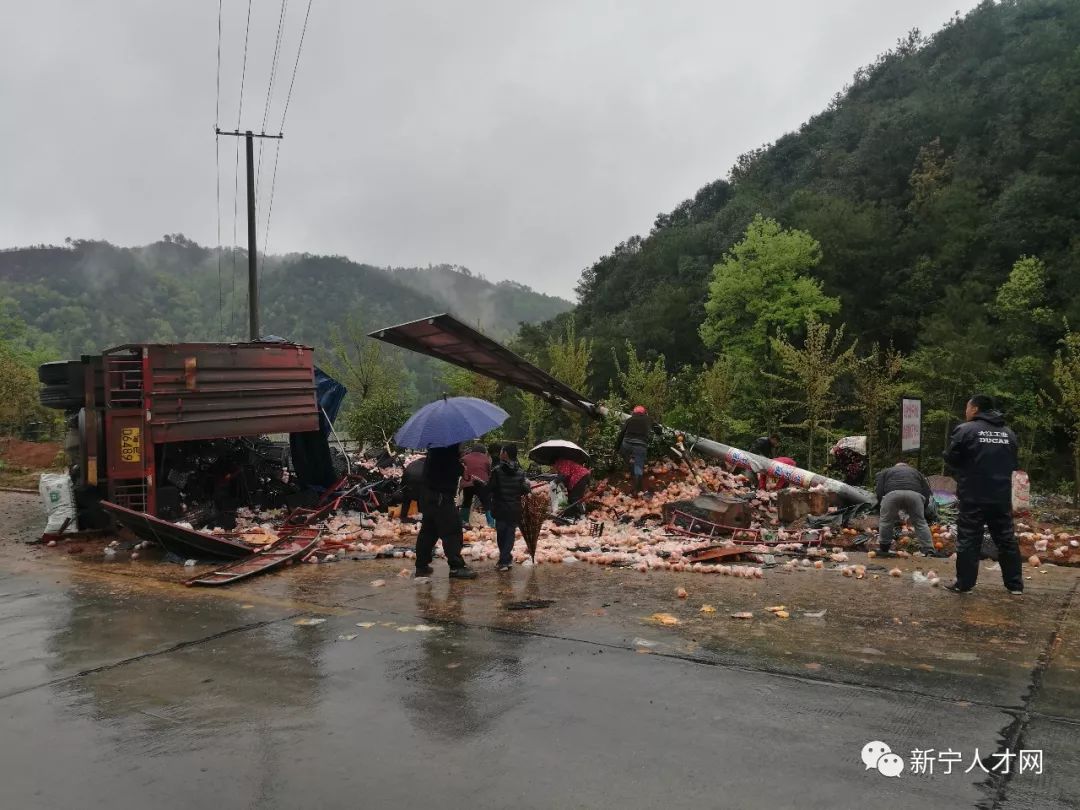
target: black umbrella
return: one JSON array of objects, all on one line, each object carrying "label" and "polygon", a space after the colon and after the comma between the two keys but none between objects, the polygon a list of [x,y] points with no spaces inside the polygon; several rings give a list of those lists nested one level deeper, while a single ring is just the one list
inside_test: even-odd
[{"label": "black umbrella", "polygon": [[589,454],[579,446],[571,442],[563,440],[551,440],[542,443],[531,449],[528,454],[530,460],[543,465],[549,465],[559,459],[567,459],[585,465],[591,461]]}]

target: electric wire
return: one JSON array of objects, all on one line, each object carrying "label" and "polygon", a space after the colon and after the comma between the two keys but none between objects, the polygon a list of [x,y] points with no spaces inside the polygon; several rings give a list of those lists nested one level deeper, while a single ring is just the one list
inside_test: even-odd
[{"label": "electric wire", "polygon": [[[293,69],[279,127],[279,133],[283,133],[285,122],[290,105],[301,56],[308,26],[313,0],[308,0]],[[263,248],[264,253],[268,252],[270,228],[280,150],[280,139],[276,146],[274,166],[271,183],[264,237]]]},{"label": "electric wire", "polygon": [[[261,132],[265,133],[270,111],[278,64],[288,0],[282,0],[280,9],[270,74],[263,114]],[[256,176],[256,200],[261,202],[261,174],[263,159],[263,143],[264,139],[260,139],[259,148],[258,166]]]}]

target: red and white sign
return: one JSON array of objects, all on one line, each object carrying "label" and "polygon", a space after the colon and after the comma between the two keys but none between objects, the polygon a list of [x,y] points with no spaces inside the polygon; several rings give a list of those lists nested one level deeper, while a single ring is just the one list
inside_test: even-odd
[{"label": "red and white sign", "polygon": [[902,398],[901,437],[901,452],[918,451],[921,447],[921,432],[922,420],[920,399]]}]

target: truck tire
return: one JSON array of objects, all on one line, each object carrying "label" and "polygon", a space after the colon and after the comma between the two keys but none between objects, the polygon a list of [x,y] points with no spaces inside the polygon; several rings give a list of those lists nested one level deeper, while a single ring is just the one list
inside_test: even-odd
[{"label": "truck tire", "polygon": [[52,409],[67,411],[76,411],[83,406],[83,396],[73,396],[67,384],[57,384],[55,385],[46,385],[39,391],[39,400],[42,406]]},{"label": "truck tire", "polygon": [[110,515],[100,506],[104,496],[101,488],[84,486],[75,487],[75,502],[77,513],[78,525],[80,529],[110,529],[112,523]]},{"label": "truck tire", "polygon": [[79,361],[56,361],[40,365],[38,369],[38,380],[45,385],[77,385],[81,388],[84,377],[84,365]]}]

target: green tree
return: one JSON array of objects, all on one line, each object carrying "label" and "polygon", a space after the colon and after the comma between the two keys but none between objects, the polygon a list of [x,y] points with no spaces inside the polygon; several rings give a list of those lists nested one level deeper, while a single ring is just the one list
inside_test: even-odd
[{"label": "green tree", "polygon": [[401,358],[386,350],[383,344],[367,337],[358,317],[352,317],[339,329],[333,328],[331,357],[326,369],[349,389],[343,419],[348,433],[354,440],[367,444],[388,445],[393,434],[409,417],[406,374]]},{"label": "green tree", "polygon": [[1074,503],[1080,504],[1080,334],[1068,328],[1053,359],[1053,381],[1057,391],[1058,412],[1062,423],[1072,437],[1074,496]]},{"label": "green tree", "polygon": [[798,405],[804,417],[801,423],[789,426],[806,428],[807,434],[807,469],[814,469],[816,442],[819,435],[830,428],[841,409],[836,390],[838,379],[852,369],[856,361],[854,344],[842,350],[841,345],[844,338],[844,326],[839,327],[835,332],[826,324],[810,318],[806,323],[806,335],[802,348],[796,347],[781,335],[773,340],[773,347],[785,374],[779,375],[795,393],[794,403]]},{"label": "green tree", "polygon": [[953,160],[946,156],[939,137],[935,137],[932,141],[920,148],[915,166],[909,179],[912,195],[910,210],[917,211],[926,207],[950,181],[953,169]]},{"label": "green tree", "polygon": [[12,300],[0,298],[0,435],[15,435],[30,439],[53,438],[61,434],[63,423],[61,412],[43,407],[40,403],[36,366],[56,358],[56,350],[50,339],[26,325],[16,313],[16,306]]},{"label": "green tree", "polygon": [[1038,351],[1040,333],[1060,322],[1059,317],[1048,304],[1046,265],[1037,257],[1023,256],[1014,263],[1008,278],[998,289],[993,309],[1003,325],[1008,348],[1013,352]]},{"label": "green tree", "polygon": [[[963,412],[964,404],[973,393],[991,388],[998,370],[990,355],[996,333],[987,320],[986,308],[978,300],[977,291],[957,288],[945,291],[942,302],[942,310],[924,318],[920,325],[922,344],[905,362],[905,376],[912,381],[912,391],[923,398],[924,442],[929,449],[935,447],[929,436],[937,435],[937,453],[945,449],[952,428]],[[942,459],[939,470],[943,473],[945,466]]]},{"label": "green tree", "polygon": [[577,336],[575,320],[572,314],[566,321],[564,333],[550,338],[547,347],[550,366],[549,371],[553,377],[580,394],[588,396],[588,384],[593,348],[593,340]]},{"label": "green tree", "polygon": [[521,405],[521,421],[525,429],[527,449],[534,447],[538,440],[543,425],[550,413],[550,407],[544,400],[537,396],[523,391],[518,391],[517,395]]},{"label": "green tree", "polygon": [[[526,437],[527,449],[532,448],[536,444],[546,422],[552,414],[552,406],[539,397],[519,389],[515,394],[520,404],[520,422],[525,431]],[[535,355],[526,355],[526,359],[535,365],[539,365]]]},{"label": "green tree", "polygon": [[389,449],[393,435],[410,416],[410,408],[406,406],[398,392],[394,389],[384,388],[367,395],[359,404],[347,411],[344,418],[348,433],[353,439],[366,445],[384,446]]},{"label": "green tree", "polygon": [[62,422],[58,411],[44,408],[39,401],[39,386],[35,367],[5,342],[0,342],[0,435],[15,435],[30,439],[51,438],[58,435]]},{"label": "green tree", "polygon": [[[589,397],[588,385],[593,351],[593,340],[585,338],[578,338],[574,316],[566,318],[563,332],[550,338],[547,345],[547,353],[549,361],[549,372],[555,378],[583,396]],[[583,416],[577,413],[569,414],[562,412],[556,418],[559,427],[570,427],[576,441],[582,441],[583,423]]]},{"label": "green tree", "polygon": [[348,388],[350,399],[357,402],[388,389],[395,390],[402,387],[403,366],[399,357],[388,352],[384,344],[368,337],[358,317],[351,317],[341,328],[335,327],[331,330],[331,358],[327,365],[328,371]]},{"label": "green tree", "polygon": [[497,402],[500,391],[499,382],[475,372],[457,366],[447,365],[440,378],[447,393],[452,396],[474,397],[491,402]]},{"label": "green tree", "polygon": [[897,406],[901,388],[899,379],[903,369],[904,356],[891,346],[884,350],[875,342],[867,354],[857,360],[854,366],[854,403],[862,421],[862,425],[867,437],[868,457],[873,473],[875,452],[880,460],[883,454],[878,440],[883,420],[889,409]]},{"label": "green tree", "polygon": [[605,474],[618,469],[622,462],[615,443],[623,423],[622,414],[627,410],[627,402],[613,395],[598,404],[607,409],[607,416],[599,420],[593,420],[588,425],[583,447],[589,454],[592,460],[591,467],[595,474]]},{"label": "green tree", "polygon": [[705,307],[706,316],[699,332],[706,346],[758,360],[766,356],[770,334],[791,333],[809,319],[836,314],[839,310],[839,300],[825,295],[819,282],[807,275],[822,259],[819,243],[805,231],[782,229],[777,221],[759,215],[751,222],[743,237],[714,269]]},{"label": "green tree", "polygon": [[736,417],[736,405],[746,384],[748,374],[738,359],[731,354],[723,353],[701,372],[698,394],[700,403],[704,411],[702,422],[707,436],[717,441],[726,442],[731,433],[746,431],[749,427],[745,421]]},{"label": "green tree", "polygon": [[1047,286],[1048,276],[1045,264],[1037,257],[1023,256],[1014,263],[1006,280],[998,289],[991,310],[999,325],[1001,359],[998,363],[999,373],[995,392],[1007,407],[1012,424],[1019,430],[1021,463],[1030,470],[1041,458],[1036,448],[1053,427],[1043,394],[1051,382],[1051,356],[1045,349],[1062,320],[1050,305]]},{"label": "green tree", "polygon": [[616,354],[615,359],[616,373],[620,391],[627,402],[633,405],[644,405],[656,423],[663,420],[669,400],[669,382],[663,354],[651,362],[641,359],[633,345],[627,340],[625,345],[627,357],[626,367],[623,369]]}]

